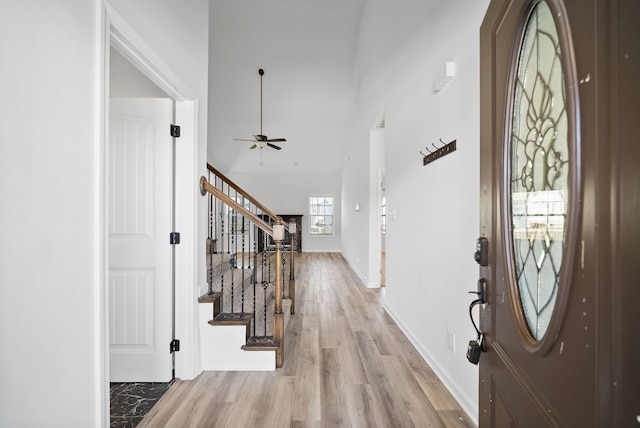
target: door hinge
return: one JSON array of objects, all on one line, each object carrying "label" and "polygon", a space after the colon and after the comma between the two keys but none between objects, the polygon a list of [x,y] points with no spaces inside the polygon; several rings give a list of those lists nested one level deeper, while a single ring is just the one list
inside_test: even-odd
[{"label": "door hinge", "polygon": [[180,126],[171,124],[170,127],[170,135],[175,138],[181,137],[180,136]]},{"label": "door hinge", "polygon": [[170,343],[170,353],[176,352],[180,351],[180,341],[177,339],[173,339]]},{"label": "door hinge", "polygon": [[170,245],[173,245],[180,244],[180,233],[178,232],[171,232],[170,235]]}]

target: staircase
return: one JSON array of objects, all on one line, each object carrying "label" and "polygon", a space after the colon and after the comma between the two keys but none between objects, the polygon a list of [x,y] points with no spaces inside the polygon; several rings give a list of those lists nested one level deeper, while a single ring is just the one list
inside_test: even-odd
[{"label": "staircase", "polygon": [[273,370],[282,366],[284,359],[284,334],[288,318],[295,312],[295,261],[294,242],[288,242],[285,236],[295,236],[296,223],[285,225],[278,217],[209,164],[209,178],[201,177],[201,193],[209,199],[206,260],[207,264],[207,289],[199,299],[200,306],[199,317],[203,370]]}]

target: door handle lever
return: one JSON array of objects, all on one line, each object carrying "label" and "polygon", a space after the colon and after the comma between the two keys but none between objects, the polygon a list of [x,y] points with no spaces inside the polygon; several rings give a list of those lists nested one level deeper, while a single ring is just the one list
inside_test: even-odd
[{"label": "door handle lever", "polygon": [[467,293],[471,294],[475,294],[479,297],[478,298],[477,300],[481,303],[485,303],[486,299],[486,281],[484,278],[480,278],[477,283],[477,290],[475,291],[470,291]]}]

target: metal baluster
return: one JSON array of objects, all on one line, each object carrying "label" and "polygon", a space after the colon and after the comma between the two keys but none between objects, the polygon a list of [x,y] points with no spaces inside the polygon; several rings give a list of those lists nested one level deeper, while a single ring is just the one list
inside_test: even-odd
[{"label": "metal baluster", "polygon": [[232,234],[233,222],[230,220],[233,219],[233,212],[232,208],[227,210],[227,215],[229,219],[228,231],[227,236],[227,253],[231,255],[231,238]]},{"label": "metal baluster", "polygon": [[257,285],[257,256],[258,258],[257,249],[257,242],[256,238],[258,229],[257,225],[254,225],[254,239],[253,243],[254,249],[254,259],[252,276],[253,286],[253,311],[254,315],[253,320],[253,335],[257,337],[256,326],[256,307],[257,303],[256,299]]},{"label": "metal baluster", "polygon": [[213,196],[209,193],[208,200],[208,223],[209,221],[208,236],[209,244],[206,253],[207,273],[208,293],[209,295],[213,294],[213,238],[214,240],[213,231],[214,205],[214,200]]},{"label": "metal baluster", "polygon": [[[211,248],[208,244],[206,254],[207,277],[208,291],[209,296],[213,293],[213,256],[211,253]],[[208,239],[212,240],[213,238],[212,220],[214,199],[212,195],[208,194],[207,198],[208,208]],[[208,171],[208,181],[211,182],[211,173],[212,172]],[[210,243],[213,241],[208,241]]]},{"label": "metal baluster", "polygon": [[[224,248],[222,248],[220,254],[220,279],[222,298],[222,311],[224,314],[224,297],[225,283],[224,279],[225,269],[223,268],[224,264],[224,254],[225,256]],[[220,204],[220,212],[219,214],[220,218],[221,240],[222,245],[224,246],[225,227],[224,214],[224,208],[223,204]]]},{"label": "metal baluster", "polygon": [[282,297],[284,300],[285,296],[285,269],[286,261],[284,255],[284,251],[281,252],[283,253],[282,260],[282,285],[283,283],[282,290]]},{"label": "metal baluster", "polygon": [[[270,283],[271,281],[271,257],[268,257],[267,260],[267,276]],[[268,250],[268,241],[269,237],[265,232],[265,253],[266,255],[269,251]]]},{"label": "metal baluster", "polygon": [[[268,262],[266,254],[266,233],[263,233],[263,250],[262,259],[263,257],[262,266],[262,275],[263,297],[263,318],[264,324],[263,333],[263,337],[267,337],[267,289],[269,285],[269,281],[270,277],[268,276],[265,277],[265,267]],[[269,272],[268,268],[266,272]]]},{"label": "metal baluster", "polygon": [[242,289],[241,296],[241,313],[245,314],[245,254],[245,218],[243,215],[241,226],[242,239],[241,246],[241,285]]},{"label": "metal baluster", "polygon": [[235,258],[237,254],[237,239],[236,237],[237,229],[236,225],[237,221],[237,213],[235,210],[231,210],[231,218],[235,220],[231,224],[232,229],[230,235],[230,257],[229,259],[231,275],[231,308],[230,313],[233,314],[235,313],[234,307],[235,293],[235,286],[234,271],[236,266],[236,262]]}]

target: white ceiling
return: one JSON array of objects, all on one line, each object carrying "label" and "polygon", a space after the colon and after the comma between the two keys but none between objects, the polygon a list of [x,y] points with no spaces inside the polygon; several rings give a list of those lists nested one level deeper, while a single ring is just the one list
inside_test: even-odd
[{"label": "white ceiling", "polygon": [[[209,85],[209,160],[223,172],[253,172],[340,171],[351,89],[355,50],[362,0],[212,0],[210,4]],[[270,138],[286,138],[287,142],[275,143],[283,148],[279,151],[270,148],[250,150],[251,142],[236,142],[232,138],[251,138],[260,131],[260,68],[264,69],[263,84],[263,133]],[[264,166],[259,167],[261,153]]]}]

